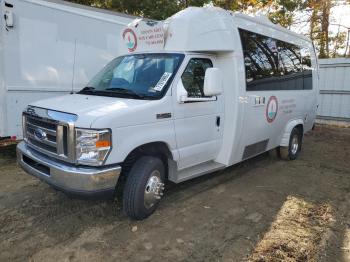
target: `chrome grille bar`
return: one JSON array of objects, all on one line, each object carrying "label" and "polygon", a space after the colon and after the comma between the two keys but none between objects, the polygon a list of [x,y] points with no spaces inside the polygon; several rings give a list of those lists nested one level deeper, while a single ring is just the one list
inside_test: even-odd
[{"label": "chrome grille bar", "polygon": [[33,124],[32,123],[28,121],[27,123],[27,127],[32,129],[35,130],[37,128],[39,128],[46,132],[46,133],[56,137],[56,130],[54,130],[43,127]]},{"label": "chrome grille bar", "polygon": [[56,138],[57,144],[58,145],[57,148],[57,154],[61,156],[64,155],[65,151],[64,149],[63,132],[63,126],[57,126],[57,134]]},{"label": "chrome grille bar", "polygon": [[35,140],[37,140],[37,142],[48,145],[52,147],[57,148],[57,143],[49,140],[48,139],[44,140],[39,140],[35,137],[36,136],[28,131],[27,132],[27,136],[32,139]]},{"label": "chrome grille bar", "polygon": [[76,115],[29,106],[23,114],[23,124],[24,138],[28,145],[40,152],[49,156],[72,163],[75,163],[75,131],[74,122],[78,119]]}]

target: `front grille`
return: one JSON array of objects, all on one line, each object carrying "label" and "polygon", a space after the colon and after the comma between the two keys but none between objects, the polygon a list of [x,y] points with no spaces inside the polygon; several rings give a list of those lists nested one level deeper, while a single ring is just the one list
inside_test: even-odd
[{"label": "front grille", "polygon": [[28,142],[33,145],[39,148],[41,148],[55,154],[57,154],[57,148],[56,146],[52,146],[45,143],[37,140],[37,139],[30,137],[28,137]]},{"label": "front grille", "polygon": [[[37,118],[31,116],[27,116],[26,119],[26,136],[29,142],[30,143],[36,146],[57,154],[57,123],[50,121]],[[46,136],[41,139],[39,139],[35,134],[35,132],[39,130],[41,130],[45,135]]]},{"label": "front grille", "polygon": [[33,115],[28,114],[24,114],[23,117],[24,133],[24,137],[27,143],[35,149],[43,153],[56,158],[70,162],[74,162],[73,154],[72,150],[69,150],[69,146],[72,145],[74,139],[72,136],[72,132],[70,132],[70,127],[68,123],[66,124],[56,120],[48,119]]}]

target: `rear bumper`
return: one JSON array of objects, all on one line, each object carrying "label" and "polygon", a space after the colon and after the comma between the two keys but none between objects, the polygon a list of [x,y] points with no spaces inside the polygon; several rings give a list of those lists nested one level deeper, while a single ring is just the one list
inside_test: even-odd
[{"label": "rear bumper", "polygon": [[20,166],[28,173],[44,181],[59,190],[71,195],[84,197],[101,198],[112,197],[121,171],[120,165],[104,167],[84,167],[67,164],[48,157],[38,152],[27,146],[25,142],[21,142],[17,147],[17,160]]}]

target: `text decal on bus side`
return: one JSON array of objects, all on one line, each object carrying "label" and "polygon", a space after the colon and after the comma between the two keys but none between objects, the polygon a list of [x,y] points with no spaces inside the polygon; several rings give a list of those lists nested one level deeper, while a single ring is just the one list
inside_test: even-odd
[{"label": "text decal on bus side", "polygon": [[277,115],[278,107],[278,102],[276,97],[275,96],[271,96],[268,101],[266,109],[266,118],[269,123],[272,123],[275,119]]}]

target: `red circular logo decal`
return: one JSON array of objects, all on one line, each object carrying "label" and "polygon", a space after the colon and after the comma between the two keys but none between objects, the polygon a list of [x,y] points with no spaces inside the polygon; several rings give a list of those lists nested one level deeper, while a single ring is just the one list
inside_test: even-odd
[{"label": "red circular logo decal", "polygon": [[269,123],[272,123],[275,119],[277,115],[278,107],[278,102],[276,97],[275,96],[271,96],[268,101],[266,109],[266,118]]},{"label": "red circular logo decal", "polygon": [[137,46],[137,38],[135,33],[132,29],[128,28],[124,30],[123,35],[123,39],[127,47],[129,52],[132,52],[136,50]]}]

